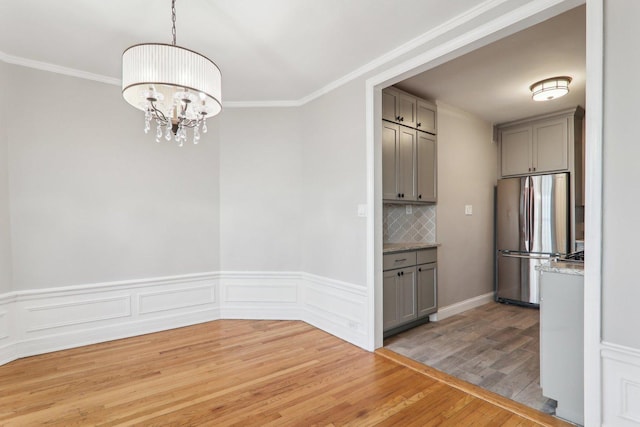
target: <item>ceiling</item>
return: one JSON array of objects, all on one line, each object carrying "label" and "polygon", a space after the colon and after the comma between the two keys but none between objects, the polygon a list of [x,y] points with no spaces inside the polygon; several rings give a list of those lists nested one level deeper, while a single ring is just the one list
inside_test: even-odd
[{"label": "ceiling", "polygon": [[[448,0],[444,8],[441,0],[179,0],[176,4],[177,18],[177,44],[195,50],[215,61],[222,71],[224,101],[249,102],[298,101],[444,23],[480,6],[477,0]],[[528,85],[539,79],[558,74],[571,75],[574,79],[569,97],[555,102],[554,109],[561,109],[567,102],[571,105],[584,104],[584,81],[585,19],[582,7],[438,67],[404,82],[400,86],[427,98],[441,100],[474,113],[487,120],[497,122],[518,116],[531,115]],[[68,68],[107,77],[115,81],[120,78],[121,54],[130,45],[145,42],[171,43],[171,0],[20,0],[16,1],[0,1],[0,54]],[[494,96],[487,93],[490,89],[498,90]]]},{"label": "ceiling", "polygon": [[[177,18],[177,44],[194,50],[212,59],[222,71],[224,101],[299,100],[412,39],[478,5],[477,0],[453,0],[443,7],[441,0],[179,0],[176,4]],[[10,55],[120,79],[122,52],[131,45],[144,42],[171,43],[171,0],[1,0],[0,5],[0,52]]]},{"label": "ceiling", "polygon": [[[464,110],[495,124],[574,107],[578,105],[585,107],[586,41],[586,25],[585,6],[581,6],[455,59],[397,84],[396,86],[423,98],[440,101]],[[572,76],[569,94],[559,99],[543,102],[534,102],[531,98],[530,84],[554,76]]]}]

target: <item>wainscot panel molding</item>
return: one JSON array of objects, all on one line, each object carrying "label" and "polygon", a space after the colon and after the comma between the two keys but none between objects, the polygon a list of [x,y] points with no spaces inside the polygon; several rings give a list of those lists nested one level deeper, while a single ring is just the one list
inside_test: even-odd
[{"label": "wainscot panel molding", "polygon": [[17,358],[175,328],[218,319],[219,311],[217,292],[219,278],[217,273],[208,273],[123,281],[15,292],[0,296],[0,336],[7,335],[0,339],[0,363],[6,363]]},{"label": "wainscot panel molding", "polygon": [[342,339],[364,348],[369,338],[366,333],[367,293],[364,287],[302,272],[231,272],[227,271],[43,289],[16,292],[0,295],[0,365],[18,358],[195,324],[220,319],[257,319],[302,320]]},{"label": "wainscot panel molding", "polygon": [[300,311],[298,294],[301,283],[301,274],[297,272],[240,272],[226,271],[220,273],[221,311],[221,318],[228,319],[262,319],[285,320],[305,320]]},{"label": "wainscot panel molding", "polygon": [[301,304],[305,312],[305,321],[312,325],[344,340],[366,349],[369,337],[367,331],[368,300],[366,287],[339,281],[311,274],[303,273],[303,279],[304,287],[301,293]]},{"label": "wainscot panel molding", "polygon": [[438,312],[428,316],[430,321],[439,321],[466,311],[485,304],[495,300],[495,293],[493,292],[484,294],[447,306],[438,308]]},{"label": "wainscot panel molding", "polygon": [[603,377],[602,407],[603,413],[603,426],[618,426],[622,427],[633,426],[640,426],[640,350],[610,343],[603,342],[601,346]]}]

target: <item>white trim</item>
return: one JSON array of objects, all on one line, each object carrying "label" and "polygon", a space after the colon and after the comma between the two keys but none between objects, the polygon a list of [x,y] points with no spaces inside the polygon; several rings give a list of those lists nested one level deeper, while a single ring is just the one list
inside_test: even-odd
[{"label": "white trim", "polygon": [[0,51],[0,60],[7,63],[50,72],[74,77],[119,86],[121,85],[121,80],[119,79],[102,75],[62,66],[58,65],[10,55]]},{"label": "white trim", "polygon": [[[602,368],[603,372],[602,391],[603,398],[602,403],[602,425],[609,426],[640,426],[640,350],[602,341]],[[585,425],[591,425],[586,422]]]},{"label": "white trim", "polygon": [[368,341],[366,323],[368,302],[367,289],[363,286],[302,272],[250,272],[226,271],[62,287],[18,292],[0,295],[0,364],[22,357],[185,326],[220,319],[255,319],[302,320],[365,349]]},{"label": "white trim", "polygon": [[604,11],[603,0],[587,0],[586,17],[586,103],[588,107],[585,112],[585,157],[586,161],[585,200],[589,201],[585,207],[585,246],[589,254],[589,260],[585,264],[584,317],[584,404],[585,412],[584,417],[585,425],[590,426],[602,425],[603,417],[603,394],[602,390],[604,378],[600,351],[602,320],[601,306],[602,294],[602,226],[603,136],[603,120],[604,44]]},{"label": "white trim", "polygon": [[429,315],[429,320],[435,322],[440,321],[453,316],[494,301],[494,292],[490,292],[485,294],[470,298],[466,300],[443,307],[439,308],[437,313]]}]

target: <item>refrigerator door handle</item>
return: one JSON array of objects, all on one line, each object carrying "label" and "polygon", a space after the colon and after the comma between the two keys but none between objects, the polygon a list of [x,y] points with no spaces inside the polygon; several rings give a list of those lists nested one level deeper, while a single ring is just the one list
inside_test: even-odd
[{"label": "refrigerator door handle", "polygon": [[535,196],[534,181],[532,177],[529,177],[529,210],[528,215],[529,237],[529,251],[533,251],[535,247],[534,242],[534,238],[535,232],[534,228],[535,224]]},{"label": "refrigerator door handle", "polygon": [[505,257],[511,258],[530,259],[536,259],[547,260],[552,258],[553,257],[557,256],[557,254],[551,254],[529,255],[523,255],[501,252],[501,255]]}]

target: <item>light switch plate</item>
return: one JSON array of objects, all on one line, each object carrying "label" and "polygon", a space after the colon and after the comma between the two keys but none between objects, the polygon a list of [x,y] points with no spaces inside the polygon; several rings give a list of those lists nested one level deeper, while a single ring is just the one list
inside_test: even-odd
[{"label": "light switch plate", "polygon": [[360,217],[366,217],[367,212],[366,211],[367,205],[365,204],[358,204],[357,209],[357,215]]},{"label": "light switch plate", "polygon": [[473,214],[473,210],[472,205],[465,205],[465,215],[471,215]]}]

